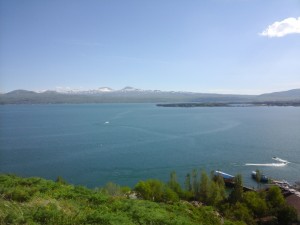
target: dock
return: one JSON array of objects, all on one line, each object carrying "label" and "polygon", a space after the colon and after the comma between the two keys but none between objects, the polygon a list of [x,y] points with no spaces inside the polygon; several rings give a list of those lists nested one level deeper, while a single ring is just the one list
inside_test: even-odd
[{"label": "dock", "polygon": [[[226,187],[231,188],[233,188],[235,184],[234,180],[234,176],[223,172],[221,171],[215,171],[214,174],[216,176],[221,176],[223,179]],[[248,187],[244,185],[243,184],[243,189],[245,192],[250,191],[255,191],[255,189]]]},{"label": "dock", "polygon": [[291,185],[286,181],[284,181],[272,180],[272,184],[270,185],[275,185],[279,187],[280,188],[285,199],[287,204],[295,208],[296,209],[298,221],[300,221],[300,185],[296,186]]},{"label": "dock", "polygon": [[[233,182],[235,181],[230,180],[226,180],[224,179],[225,186],[229,188],[233,188],[235,183]],[[256,191],[256,190],[250,187],[243,185],[242,188],[243,186],[243,191],[247,192],[248,191]]]},{"label": "dock", "polygon": [[286,181],[282,181],[272,180],[272,184],[277,186],[281,189],[284,196],[288,196],[293,194],[298,197],[300,198],[300,191],[295,188]]}]

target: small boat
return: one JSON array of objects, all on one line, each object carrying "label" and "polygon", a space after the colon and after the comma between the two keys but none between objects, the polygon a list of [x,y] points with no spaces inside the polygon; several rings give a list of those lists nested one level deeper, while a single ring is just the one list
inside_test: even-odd
[{"label": "small boat", "polygon": [[[269,182],[269,178],[266,176],[262,174],[260,176],[260,182],[264,183],[268,183]],[[256,171],[252,171],[251,175],[253,179],[257,180],[257,172]]]},{"label": "small boat", "polygon": [[273,159],[273,160],[281,162],[285,164],[289,163],[288,162],[288,161],[275,156],[271,158]]},{"label": "small boat", "polygon": [[221,171],[215,171],[214,174],[216,176],[220,176],[225,180],[233,180],[234,178],[235,177],[231,175],[223,172]]},{"label": "small boat", "polygon": [[106,121],[105,124],[109,124],[109,121]]},{"label": "small boat", "polygon": [[215,177],[219,177],[223,178],[224,182],[226,186],[226,187],[230,187],[230,188],[234,187],[234,179],[235,177],[229,174],[225,173],[221,171],[214,171],[214,175]]}]

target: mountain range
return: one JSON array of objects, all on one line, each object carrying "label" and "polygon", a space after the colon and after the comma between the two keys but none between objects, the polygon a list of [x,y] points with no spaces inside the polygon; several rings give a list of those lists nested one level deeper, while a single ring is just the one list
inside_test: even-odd
[{"label": "mountain range", "polygon": [[300,89],[296,89],[280,92],[276,92],[257,95],[218,94],[187,92],[164,91],[156,90],[144,90],[131,87],[126,87],[119,90],[114,90],[108,87],[101,87],[101,88],[89,90],[67,89],[58,88],[57,90],[48,90],[35,92],[26,90],[16,90],[6,93],[0,94],[0,104],[37,104],[74,103],[175,103],[184,102],[207,103],[241,103],[264,102],[300,102]]}]

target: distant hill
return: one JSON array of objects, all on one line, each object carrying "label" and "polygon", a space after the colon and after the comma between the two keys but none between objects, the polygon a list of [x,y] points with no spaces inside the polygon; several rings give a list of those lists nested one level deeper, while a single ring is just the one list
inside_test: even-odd
[{"label": "distant hill", "polygon": [[19,96],[17,95],[21,96],[35,94],[37,93],[33,91],[22,90],[20,89],[18,90],[16,90],[6,93],[8,95],[14,96],[12,95]]},{"label": "distant hill", "polygon": [[41,92],[37,92],[24,90],[15,90],[4,94],[0,94],[0,104],[45,104],[68,103],[76,104],[77,103],[184,103],[189,102],[194,103],[241,103],[262,102],[287,101],[300,102],[300,89],[296,89],[288,91],[271,93],[259,95],[245,95],[223,94],[198,93],[190,92],[158,91],[160,90],[143,90],[130,87],[126,87],[120,90],[114,90],[107,87],[91,90],[61,90],[57,91],[49,90]]},{"label": "distant hill", "polygon": [[268,100],[272,100],[276,99],[278,101],[299,101],[300,97],[300,89],[293,89],[291,90],[279,92],[268,93],[260,95],[258,97],[259,100],[267,101]]}]

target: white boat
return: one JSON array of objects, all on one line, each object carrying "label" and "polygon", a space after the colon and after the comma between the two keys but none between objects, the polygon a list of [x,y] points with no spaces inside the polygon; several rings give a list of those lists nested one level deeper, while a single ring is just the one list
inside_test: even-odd
[{"label": "white boat", "polygon": [[272,159],[283,163],[286,164],[289,162],[286,160],[284,160],[280,158],[274,156],[273,158],[272,156]]}]

